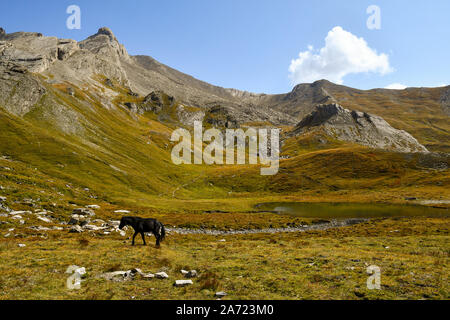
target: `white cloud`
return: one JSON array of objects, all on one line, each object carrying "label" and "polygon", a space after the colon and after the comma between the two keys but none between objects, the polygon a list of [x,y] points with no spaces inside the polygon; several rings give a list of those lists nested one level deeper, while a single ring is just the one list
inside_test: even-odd
[{"label": "white cloud", "polygon": [[377,54],[376,50],[370,48],[365,40],[356,36],[337,25],[329,32],[325,39],[325,46],[316,52],[312,46],[308,46],[307,51],[300,52],[298,58],[292,60],[289,67],[290,77],[294,85],[299,83],[312,82],[318,80],[325,79],[339,84],[343,84],[343,79],[346,75],[365,72],[373,72],[383,75],[393,71],[389,63],[389,59],[388,55],[383,53]]},{"label": "white cloud", "polygon": [[406,89],[407,87],[407,86],[400,83],[394,83],[392,84],[391,84],[385,87],[385,89],[400,90]]}]

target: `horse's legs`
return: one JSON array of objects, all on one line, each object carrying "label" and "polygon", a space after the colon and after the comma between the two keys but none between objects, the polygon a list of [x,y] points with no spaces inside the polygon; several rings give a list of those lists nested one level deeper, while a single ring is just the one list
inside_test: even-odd
[{"label": "horse's legs", "polygon": [[141,232],[141,234],[143,241],[144,245],[146,245],[145,237],[144,232]]},{"label": "horse's legs", "polygon": [[135,243],[135,238],[138,233],[139,232],[135,232],[132,238],[132,244],[134,247]]},{"label": "horse's legs", "polygon": [[155,243],[156,247],[160,247],[160,237],[158,234],[156,237],[156,245]]}]

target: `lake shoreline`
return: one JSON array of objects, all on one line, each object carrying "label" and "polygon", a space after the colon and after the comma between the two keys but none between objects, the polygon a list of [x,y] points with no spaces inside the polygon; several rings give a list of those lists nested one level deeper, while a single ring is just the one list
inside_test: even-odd
[{"label": "lake shoreline", "polygon": [[195,234],[218,235],[228,235],[249,234],[272,233],[303,232],[313,230],[326,230],[328,229],[349,226],[366,222],[371,219],[365,218],[350,218],[348,219],[334,219],[329,221],[331,222],[320,223],[309,225],[305,225],[298,227],[274,228],[252,229],[226,230],[220,230],[197,228],[198,229],[190,228],[179,228],[167,227],[166,229],[167,233],[188,234]]}]

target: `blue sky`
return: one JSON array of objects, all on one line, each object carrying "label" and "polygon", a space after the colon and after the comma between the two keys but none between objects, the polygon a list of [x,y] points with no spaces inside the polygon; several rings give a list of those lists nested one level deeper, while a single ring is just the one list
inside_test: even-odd
[{"label": "blue sky", "polygon": [[[364,89],[384,87],[394,83],[410,86],[435,86],[450,84],[450,0],[421,1],[407,0],[384,1],[374,0],[323,0],[319,1],[283,0],[226,0],[104,1],[57,0],[37,1],[2,1],[0,12],[0,25],[9,33],[17,31],[33,31],[60,37],[81,40],[96,32],[99,27],[106,26],[111,28],[120,42],[124,44],[130,53],[150,55],[161,62],[204,81],[217,85],[255,92],[278,93],[290,91],[295,83],[304,79],[314,79],[315,75],[334,80],[348,86]],[[81,7],[81,30],[66,29],[67,8],[71,3]],[[381,11],[381,30],[369,30],[365,24],[370,15],[365,12],[369,5],[377,5]],[[290,73],[291,60],[297,60]],[[299,52],[304,53],[303,60],[299,59]]]}]

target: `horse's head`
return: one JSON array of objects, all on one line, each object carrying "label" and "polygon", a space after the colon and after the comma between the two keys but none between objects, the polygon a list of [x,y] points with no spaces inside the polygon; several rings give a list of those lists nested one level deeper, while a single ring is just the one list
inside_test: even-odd
[{"label": "horse's head", "polygon": [[119,229],[124,229],[122,228],[128,224],[127,217],[122,217],[120,221]]}]

